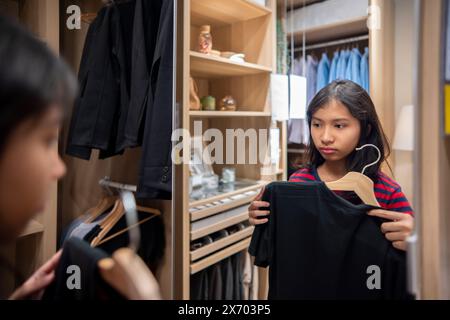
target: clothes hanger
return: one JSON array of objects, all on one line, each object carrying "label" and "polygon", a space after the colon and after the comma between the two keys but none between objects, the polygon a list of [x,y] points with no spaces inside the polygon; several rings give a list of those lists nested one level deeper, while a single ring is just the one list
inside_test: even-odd
[{"label": "clothes hanger", "polygon": [[378,157],[376,161],[367,165],[363,168],[362,173],[352,171],[346,174],[345,176],[338,180],[330,182],[325,182],[326,186],[331,190],[338,191],[351,191],[355,192],[362,201],[366,204],[379,207],[380,206],[375,195],[374,190],[374,184],[372,180],[364,174],[365,170],[371,166],[375,165],[380,161],[381,157],[381,153],[378,147],[372,144],[367,144],[355,149],[359,151],[369,146],[375,147],[378,153]]},{"label": "clothes hanger", "polygon": [[[126,212],[122,202],[122,198],[115,197],[115,201],[113,209],[108,214],[99,224],[101,230],[97,236],[91,241],[91,246],[95,247],[120,235],[125,232],[138,226],[161,214],[160,210],[141,206],[134,205],[139,212],[148,213],[152,215],[140,221],[136,221],[133,225],[129,224],[127,228],[121,230],[106,238],[105,237],[110,231],[118,222],[123,216]],[[109,178],[105,178],[100,181],[100,185],[110,194],[112,194],[109,184]],[[119,184],[119,188],[126,189],[124,185]]]},{"label": "clothes hanger", "polygon": [[118,197],[110,195],[105,195],[105,196],[101,198],[97,205],[88,210],[86,214],[88,218],[83,222],[87,223],[91,223],[97,219],[100,215],[106,212],[109,208],[113,207]]},{"label": "clothes hanger", "polygon": [[116,250],[110,258],[105,258],[99,261],[97,265],[101,276],[108,284],[128,299],[133,300],[161,300],[161,295],[159,285],[155,277],[142,260],[136,253],[140,242],[140,232],[139,228],[132,228],[133,223],[136,224],[138,220],[137,213],[137,207],[132,192],[126,191],[122,193],[121,201],[125,212],[128,228],[130,243],[129,247],[123,248]]}]

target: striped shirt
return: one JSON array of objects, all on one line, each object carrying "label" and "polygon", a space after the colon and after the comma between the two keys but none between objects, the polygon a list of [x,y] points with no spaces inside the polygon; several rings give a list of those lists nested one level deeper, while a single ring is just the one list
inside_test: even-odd
[{"label": "striped shirt", "polygon": [[[381,207],[386,210],[406,213],[411,215],[415,214],[414,213],[399,184],[380,171],[378,175],[378,179],[374,185],[374,192],[380,206]],[[292,182],[300,182],[321,181],[319,176],[315,167],[302,168],[291,175],[289,181]],[[343,191],[333,191],[337,194],[345,198],[345,199],[356,203],[355,198],[358,198],[353,192]],[[359,197],[357,201],[360,202]]]}]

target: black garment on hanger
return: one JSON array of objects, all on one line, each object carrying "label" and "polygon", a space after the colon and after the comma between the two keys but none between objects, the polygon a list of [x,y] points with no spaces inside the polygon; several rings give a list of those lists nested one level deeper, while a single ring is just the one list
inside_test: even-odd
[{"label": "black garment on hanger", "polygon": [[[343,199],[327,188],[323,182],[306,182],[302,183],[284,182],[274,182],[267,186],[262,200],[270,203],[270,215],[268,223],[256,226],[249,249],[250,254],[255,256],[255,264],[262,267],[270,266],[269,275],[269,299],[407,299],[406,282],[406,269],[405,252],[395,249],[380,230],[381,219],[368,216],[367,211],[375,207],[364,205],[355,205]],[[368,290],[367,280],[373,273],[367,273],[368,266],[379,266],[381,273],[381,289]]]},{"label": "black garment on hanger", "polygon": [[[164,225],[161,217],[157,216],[139,225],[141,237],[140,245],[137,251],[137,253],[153,273],[155,273],[164,256],[165,248],[165,240]],[[127,231],[97,246],[100,249],[109,254],[111,254],[118,249],[129,245],[129,235]],[[109,236],[127,228],[127,224],[125,216],[117,222],[104,238],[105,239]],[[89,244],[101,231],[101,227],[97,225],[83,238]],[[143,220],[150,215],[147,213],[138,213],[139,220]]]},{"label": "black garment on hanger", "polygon": [[173,77],[174,67],[173,46],[174,32],[173,28],[174,20],[174,7],[173,0],[164,0],[162,3],[157,40],[151,68],[150,81],[150,93],[146,110],[141,166],[139,177],[139,182],[137,192],[137,197],[146,198],[171,199],[172,183],[172,161],[171,157],[172,145],[171,141],[172,129],[173,87]]},{"label": "black garment on hanger", "polygon": [[173,47],[174,36],[173,25],[173,0],[156,0],[152,1],[134,0],[135,1],[113,2],[102,9],[89,27],[79,71],[80,95],[76,101],[71,120],[66,150],[67,154],[87,160],[90,159],[92,149],[100,149],[100,160],[123,153],[125,148],[142,146],[142,155],[137,196],[141,198],[150,198],[171,199],[172,172],[171,149],[173,94],[173,72],[174,68]]},{"label": "black garment on hanger", "polygon": [[[86,301],[105,300],[124,300],[125,298],[107,284],[102,278],[99,273],[97,265],[101,259],[109,257],[104,251],[89,246],[85,241],[75,238],[71,238],[66,241],[64,245],[62,254],[55,273],[55,279],[45,291],[42,300],[82,300]],[[70,277],[76,274],[80,275],[80,288],[69,288],[68,285],[77,283]],[[75,266],[79,267],[79,274],[67,268],[71,266]]]}]

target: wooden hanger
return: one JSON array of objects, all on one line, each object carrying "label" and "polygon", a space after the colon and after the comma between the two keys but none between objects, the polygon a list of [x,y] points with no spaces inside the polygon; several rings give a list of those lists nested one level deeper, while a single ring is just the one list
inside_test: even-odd
[{"label": "wooden hanger", "polygon": [[378,147],[372,144],[367,144],[355,149],[358,151],[368,146],[371,146],[377,149],[378,153],[378,159],[374,162],[368,165],[363,168],[362,173],[352,171],[348,173],[340,179],[335,181],[325,183],[327,187],[331,190],[338,191],[352,191],[366,204],[379,207],[380,206],[375,195],[374,190],[374,184],[372,180],[364,174],[365,170],[369,167],[379,162],[381,158],[381,153]]},{"label": "wooden hanger", "polygon": [[83,222],[87,223],[91,223],[97,219],[100,215],[104,213],[116,203],[117,197],[115,196],[105,196],[100,199],[100,200],[97,204],[97,205],[88,210],[86,214],[88,216],[86,220]]},{"label": "wooden hanger", "polygon": [[[152,218],[161,214],[159,210],[152,208],[138,206],[133,202],[134,209],[140,212],[149,213],[151,216],[141,220],[130,226],[117,232],[109,237],[105,238],[110,231],[118,222],[125,214],[125,209],[122,202],[121,198],[111,196],[111,199],[114,199],[114,206],[112,210],[107,215],[99,224],[101,230],[97,236],[91,241],[91,246],[95,247],[120,235],[121,234],[146,222]],[[110,189],[110,185],[121,187],[125,189],[125,185],[118,184],[109,182],[109,178],[100,180],[100,184],[109,194],[113,194],[112,190]]]},{"label": "wooden hanger", "polygon": [[[140,231],[132,228],[129,224],[130,240],[130,247],[118,249],[113,253],[112,257],[103,259],[98,262],[98,266],[99,272],[103,279],[112,287],[128,299],[133,300],[157,300],[161,299],[160,289],[157,281],[151,272],[142,260],[136,253],[140,240]],[[137,214],[135,201],[131,192],[125,192],[122,196],[120,203],[124,211],[126,207],[127,224],[131,221],[137,221]]]},{"label": "wooden hanger", "polygon": [[161,298],[159,284],[152,273],[139,256],[134,253],[130,248],[122,248],[115,251],[111,258],[106,258],[99,261],[98,264],[99,273],[106,282],[120,293],[126,298],[132,300],[160,300]]}]

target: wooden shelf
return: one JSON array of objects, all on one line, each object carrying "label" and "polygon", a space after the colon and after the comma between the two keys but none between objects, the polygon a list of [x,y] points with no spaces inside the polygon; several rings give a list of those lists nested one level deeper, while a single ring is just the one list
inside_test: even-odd
[{"label": "wooden shelf", "polygon": [[212,265],[248,248],[251,241],[250,237],[237,243],[205,258],[195,263],[191,264],[190,271],[191,275],[196,273]]},{"label": "wooden shelf", "polygon": [[[233,191],[228,192],[214,196],[204,199],[194,201],[189,203],[189,207],[192,208],[202,206],[206,204],[212,203],[223,199],[232,197],[241,194],[251,191],[259,189],[264,186],[267,182],[258,182],[254,181],[254,185],[237,189]],[[239,180],[242,181],[247,181],[245,180]]]},{"label": "wooden shelf", "polygon": [[271,117],[271,112],[248,111],[190,111],[189,114],[192,117],[206,117],[210,118],[219,117]]},{"label": "wooden shelf", "polygon": [[191,76],[211,79],[218,78],[253,75],[264,73],[271,73],[273,69],[263,66],[246,62],[242,63],[236,62],[226,58],[209,55],[193,51],[190,51],[190,56]]},{"label": "wooden shelf", "polygon": [[190,213],[192,222],[201,219],[211,216],[220,212],[221,212],[232,209],[239,206],[250,203],[254,198],[257,194],[256,192],[255,194],[251,195],[243,195],[243,197],[239,199],[226,203],[222,203],[205,209],[199,210],[194,211]]},{"label": "wooden shelf", "polygon": [[288,149],[287,151],[288,153],[303,154],[305,153],[305,150],[303,149]]},{"label": "wooden shelf", "polygon": [[[319,42],[334,40],[346,37],[353,36],[361,34],[368,34],[367,21],[368,16],[363,16],[361,17],[344,21],[337,23],[329,24],[304,30],[298,31],[294,33],[294,42],[297,44],[301,44],[302,42],[303,33],[306,33],[306,40],[307,44],[313,44]],[[290,39],[290,33],[286,36]]]},{"label": "wooden shelf", "polygon": [[268,8],[252,1],[248,0],[191,0],[191,24],[199,26],[206,24],[216,27],[233,24],[237,22],[250,20],[267,15],[273,12]]},{"label": "wooden shelf", "polygon": [[40,223],[34,220],[31,220],[28,225],[25,229],[20,235],[20,237],[24,237],[30,235],[44,232],[44,226]]},{"label": "wooden shelf", "polygon": [[252,225],[231,235],[213,242],[213,243],[209,244],[194,251],[191,251],[190,255],[191,257],[191,261],[197,260],[217,251],[228,246],[245,238],[252,235],[254,228]]},{"label": "wooden shelf", "polygon": [[231,226],[248,220],[248,206],[240,206],[242,207],[235,208],[225,212],[219,213],[213,216],[191,223],[191,229],[190,236],[191,240],[195,240],[201,238],[205,236],[224,229]]}]

